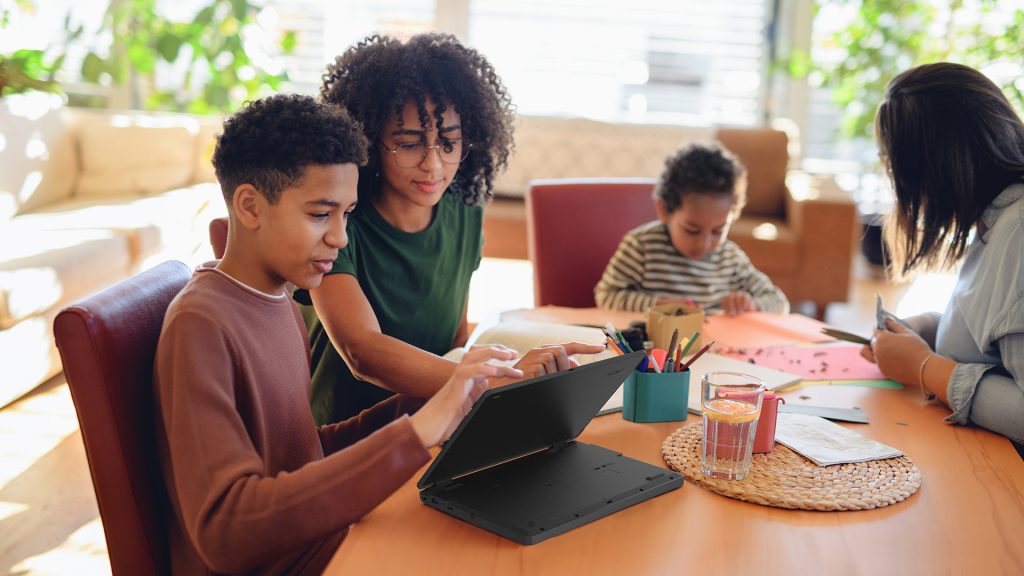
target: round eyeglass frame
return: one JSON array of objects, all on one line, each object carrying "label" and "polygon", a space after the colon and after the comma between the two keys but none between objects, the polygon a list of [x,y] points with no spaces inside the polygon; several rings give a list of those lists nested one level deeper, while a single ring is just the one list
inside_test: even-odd
[{"label": "round eyeglass frame", "polygon": [[397,165],[404,168],[411,168],[420,165],[427,157],[431,149],[436,149],[438,157],[442,163],[450,165],[457,165],[466,159],[473,145],[460,138],[462,149],[462,154],[455,162],[447,160],[441,152],[441,148],[445,143],[443,142],[432,145],[426,145],[423,152],[418,161],[410,165],[403,164],[399,159],[399,145],[392,149],[382,142],[379,143],[385,150],[391,153]]}]

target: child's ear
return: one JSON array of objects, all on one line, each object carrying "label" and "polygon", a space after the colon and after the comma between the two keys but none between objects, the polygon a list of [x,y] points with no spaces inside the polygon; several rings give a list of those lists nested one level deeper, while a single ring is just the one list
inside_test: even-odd
[{"label": "child's ear", "polygon": [[655,199],[655,206],[656,212],[658,217],[661,222],[667,224],[669,219],[670,212],[666,208],[662,199]]},{"label": "child's ear", "polygon": [[237,219],[241,225],[247,228],[253,229],[259,226],[260,217],[263,211],[263,196],[250,184],[246,183],[238,186],[235,190],[232,201],[232,207]]}]

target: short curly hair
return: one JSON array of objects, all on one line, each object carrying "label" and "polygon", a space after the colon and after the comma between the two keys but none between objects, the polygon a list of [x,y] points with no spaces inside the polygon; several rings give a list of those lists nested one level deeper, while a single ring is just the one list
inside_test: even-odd
[{"label": "short curly hair", "polygon": [[275,95],[259,100],[245,103],[241,109],[226,120],[217,141],[212,160],[224,197],[230,207],[236,187],[246,183],[252,184],[272,205],[277,202],[282,191],[300,180],[308,167],[351,163],[361,165],[366,164],[368,143],[359,126],[344,110],[318,102],[314,97],[299,95]]},{"label": "short curly hair", "polygon": [[732,198],[733,212],[738,215],[746,201],[746,170],[742,163],[732,154],[717,144],[706,144],[692,143],[681,148],[667,158],[653,193],[655,199],[662,202],[665,212],[670,214],[682,206],[685,197],[701,194],[720,195],[728,195]]},{"label": "short curly hair", "polygon": [[[378,141],[385,125],[393,118],[401,119],[403,105],[411,100],[417,103],[422,126],[431,125],[425,105],[427,97],[435,103],[434,123],[439,129],[443,126],[442,115],[449,105],[461,116],[463,138],[473,146],[447,190],[468,205],[477,205],[493,197],[493,179],[506,165],[513,148],[513,125],[515,110],[508,92],[491,64],[476,50],[463,46],[453,35],[426,33],[414,36],[404,43],[391,37],[374,34],[348,49],[326,68],[321,89],[322,101],[344,107],[363,127],[370,141]],[[362,201],[372,198],[380,188],[380,154],[370,153],[368,164],[359,170],[359,196]]]}]

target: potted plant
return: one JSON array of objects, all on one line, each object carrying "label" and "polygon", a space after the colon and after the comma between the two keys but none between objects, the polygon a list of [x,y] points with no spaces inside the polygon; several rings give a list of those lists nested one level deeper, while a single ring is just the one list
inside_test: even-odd
[{"label": "potted plant", "polygon": [[[104,38],[112,39],[110,45],[90,46],[82,64],[81,75],[86,82],[104,86],[122,86],[130,91],[132,108],[199,113],[221,113],[233,111],[243,101],[258,98],[264,90],[276,91],[288,77],[275,57],[292,52],[297,38],[294,32],[285,32],[276,37],[253,41],[255,35],[267,36],[276,33],[259,24],[259,16],[265,5],[249,0],[208,0],[189,21],[179,21],[163,15],[157,8],[158,0],[111,0],[103,21]],[[163,81],[162,75],[174,77],[172,82]]]}]

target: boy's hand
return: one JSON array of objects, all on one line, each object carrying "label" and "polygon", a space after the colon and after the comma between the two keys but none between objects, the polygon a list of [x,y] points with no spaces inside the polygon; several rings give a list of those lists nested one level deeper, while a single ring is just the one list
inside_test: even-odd
[{"label": "boy's hand", "polygon": [[758,309],[751,295],[745,291],[735,291],[729,293],[721,300],[720,304],[725,314],[731,316],[737,315],[746,312],[757,311]]},{"label": "boy's hand", "polygon": [[448,438],[470,410],[473,404],[488,387],[488,378],[523,378],[523,372],[517,369],[489,364],[487,360],[512,360],[518,354],[513,350],[503,346],[478,347],[467,352],[449,380],[422,408],[411,417],[413,428],[425,447],[429,448]]},{"label": "boy's hand", "polygon": [[[515,367],[521,370],[525,378],[532,378],[568,369],[580,365],[577,361],[570,357],[575,354],[594,354],[602,352],[606,349],[604,345],[593,345],[576,342],[570,342],[561,344],[541,346],[530,350],[516,363]],[[492,382],[492,386],[496,386],[500,383]]]},{"label": "boy's hand", "polygon": [[900,323],[890,318],[886,318],[886,323],[888,330],[875,330],[870,346],[864,346],[860,354],[866,359],[877,364],[879,368],[886,377],[904,383],[912,384],[917,382],[919,365],[931,350],[927,343],[915,332],[905,327]]}]

